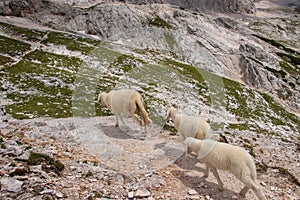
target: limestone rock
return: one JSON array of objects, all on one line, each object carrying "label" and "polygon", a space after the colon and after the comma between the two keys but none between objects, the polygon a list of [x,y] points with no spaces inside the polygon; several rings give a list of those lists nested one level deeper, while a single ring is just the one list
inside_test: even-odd
[{"label": "limestone rock", "polygon": [[3,177],[0,179],[1,187],[1,191],[5,191],[12,192],[16,193],[22,190],[23,182],[15,179],[16,178],[7,177]]}]

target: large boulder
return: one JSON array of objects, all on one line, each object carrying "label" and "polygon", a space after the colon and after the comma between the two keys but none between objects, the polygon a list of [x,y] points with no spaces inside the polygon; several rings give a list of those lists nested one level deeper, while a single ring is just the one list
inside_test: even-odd
[{"label": "large boulder", "polygon": [[130,3],[135,4],[139,4],[137,5],[143,4],[162,3],[166,3],[174,5],[181,7],[185,9],[197,11],[210,10],[221,12],[242,13],[255,13],[256,11],[255,5],[253,0],[184,0],[186,1],[178,0],[119,0],[122,2]]}]

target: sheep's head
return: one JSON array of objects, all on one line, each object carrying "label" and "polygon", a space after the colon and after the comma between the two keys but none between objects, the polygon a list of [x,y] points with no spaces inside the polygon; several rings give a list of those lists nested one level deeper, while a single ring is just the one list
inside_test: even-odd
[{"label": "sheep's head", "polygon": [[177,111],[176,110],[174,107],[169,107],[167,110],[166,117],[164,118],[169,119],[170,119],[173,113]]},{"label": "sheep's head", "polygon": [[184,142],[187,147],[190,147],[195,139],[191,137],[187,137]]}]

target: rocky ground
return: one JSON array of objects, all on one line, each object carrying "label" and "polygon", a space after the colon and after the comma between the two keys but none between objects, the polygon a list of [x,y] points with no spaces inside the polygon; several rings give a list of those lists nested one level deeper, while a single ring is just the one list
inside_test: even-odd
[{"label": "rocky ground", "polygon": [[[1,169],[1,199],[134,199],[242,199],[238,193],[242,186],[240,182],[231,174],[227,172],[219,172],[225,187],[224,191],[218,191],[216,180],[211,173],[208,179],[202,178],[204,167],[194,157],[183,155],[183,148],[175,146],[181,144],[177,136],[167,131],[159,133],[161,129],[153,124],[146,138],[137,131],[124,131],[130,129],[137,129],[135,124],[126,119],[126,126],[114,127],[114,117],[87,119],[84,123],[91,127],[82,136],[82,119],[73,118],[67,119],[59,119],[43,118],[21,121],[6,117],[0,128],[1,132]],[[294,200],[299,199],[300,192],[299,181],[299,148],[296,144],[286,143],[277,139],[256,138],[255,133],[250,132],[236,132],[234,137],[225,135],[226,140],[234,144],[246,147],[247,142],[255,145],[250,148],[257,165],[259,181],[269,199],[289,199]],[[145,146],[149,143],[147,152],[158,150],[164,153],[145,154]],[[247,194],[246,199],[255,199],[253,192]],[[117,160],[120,155],[116,149],[122,149],[122,159]],[[98,124],[98,134],[94,132],[92,127]],[[94,125],[86,121],[95,121]],[[93,135],[86,136],[89,132]],[[106,145],[107,140],[110,144]]]}]

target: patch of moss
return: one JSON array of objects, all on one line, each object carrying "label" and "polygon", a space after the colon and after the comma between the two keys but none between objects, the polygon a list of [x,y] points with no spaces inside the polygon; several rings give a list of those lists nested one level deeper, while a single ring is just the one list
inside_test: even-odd
[{"label": "patch of moss", "polygon": [[292,75],[296,75],[300,74],[300,70],[291,66],[289,63],[290,62],[282,61],[280,63],[280,67],[287,72]]},{"label": "patch of moss", "polygon": [[49,195],[43,195],[42,198],[42,200],[52,200],[53,198]]},{"label": "patch of moss", "polygon": [[57,160],[55,160],[53,164],[56,172],[58,173],[64,170],[65,166],[64,165],[61,161]]},{"label": "patch of moss", "polygon": [[167,43],[171,51],[174,51],[174,49],[177,44],[176,40],[175,39],[173,34],[168,32],[163,34],[165,35],[164,36]]},{"label": "patch of moss", "polygon": [[11,58],[1,55],[0,56],[0,66],[3,65],[11,63],[13,60]]},{"label": "patch of moss", "polygon": [[269,167],[266,163],[262,162],[258,163],[260,162],[255,163],[256,165],[257,171],[259,171],[263,173],[267,172],[267,171]]},{"label": "patch of moss", "polygon": [[12,35],[20,37],[25,40],[30,41],[36,42],[41,40],[46,33],[45,31],[40,31],[32,29],[25,28],[17,26],[11,25],[13,24],[9,24],[2,22],[0,22],[0,29],[2,30],[9,35]]},{"label": "patch of moss", "polygon": [[0,35],[0,53],[5,54],[12,56],[19,56],[23,54],[24,52],[29,50],[31,45],[24,42],[23,42],[10,38]]},{"label": "patch of moss", "polygon": [[298,52],[290,48],[288,48],[283,45],[275,40],[266,38],[265,37],[254,34],[252,35],[270,44],[275,47],[283,50],[289,53],[294,54],[298,54]]},{"label": "patch of moss", "polygon": [[166,130],[170,132],[170,135],[177,135],[178,132],[174,126],[170,126],[166,124],[164,124],[162,129],[165,130]]},{"label": "patch of moss", "polygon": [[53,170],[57,173],[60,173],[64,168],[64,164],[59,161],[60,160],[55,160],[49,156],[44,154],[39,153],[31,152],[29,157],[28,162],[27,160],[28,165],[42,165],[42,169],[48,170],[48,166],[51,171],[51,169]]},{"label": "patch of moss", "polygon": [[37,50],[26,55],[23,60],[10,67],[4,68],[3,73],[4,73],[3,78],[5,79],[18,90],[15,92],[8,89],[7,97],[16,102],[7,106],[7,112],[13,115],[13,117],[21,119],[28,118],[29,115],[38,116],[43,116],[62,117],[71,116],[71,109],[72,85],[75,79],[76,72],[79,66],[82,62],[78,58],[59,55]]},{"label": "patch of moss", "polygon": [[288,74],[283,70],[278,70],[271,68],[267,66],[266,65],[266,69],[271,72],[278,78],[283,78]]},{"label": "patch of moss", "polygon": [[[198,88],[199,88],[199,94],[202,98],[205,104],[209,105],[211,102],[211,100],[208,91],[208,87],[202,75],[208,75],[208,72],[204,71],[205,70],[198,69],[190,65],[178,62],[174,60],[169,59],[165,59],[162,63],[167,66],[169,66],[171,67],[185,77],[187,77],[187,81],[188,79],[190,83],[195,83],[195,87]],[[210,78],[213,78],[213,74],[212,77]]]},{"label": "patch of moss", "polygon": [[47,155],[39,153],[31,152],[29,158],[27,162],[30,165],[38,165],[42,163],[43,162],[47,162],[45,163],[50,164],[54,163],[54,159]]},{"label": "patch of moss", "polygon": [[122,75],[125,72],[127,72],[138,66],[138,64],[145,64],[145,62],[139,59],[135,58],[132,56],[125,54],[123,54],[119,56],[111,62],[110,67],[113,67],[118,68],[122,70]]},{"label": "patch of moss", "polygon": [[90,177],[94,175],[93,174],[91,171],[88,171],[86,175],[86,177]]},{"label": "patch of moss", "polygon": [[290,124],[291,122],[295,124],[296,125],[296,129],[299,130],[300,128],[300,119],[295,115],[287,111],[281,106],[270,96],[264,93],[260,92],[261,95],[268,104],[269,106],[278,116],[267,114],[269,115],[267,115],[274,125],[285,125],[290,126]]},{"label": "patch of moss", "polygon": [[254,152],[254,146],[250,144],[244,143],[243,142],[243,147],[248,150],[250,155],[254,157],[256,157],[255,153]]},{"label": "patch of moss", "polygon": [[157,15],[155,14],[153,17],[148,19],[148,23],[151,25],[164,28],[172,28],[172,26],[167,22],[161,18]]},{"label": "patch of moss", "polygon": [[[300,55],[296,56],[292,56],[294,55],[278,52],[276,54],[283,59],[283,60],[292,64],[295,66],[300,65]],[[298,69],[297,71],[299,71]]]},{"label": "patch of moss", "polygon": [[94,40],[89,38],[81,37],[77,35],[68,34],[66,33],[54,32],[50,32],[47,38],[40,43],[47,44],[62,45],[66,46],[67,49],[73,51],[79,51],[85,54],[89,54],[93,49],[94,51],[95,46],[100,45],[100,41],[98,40]]}]

